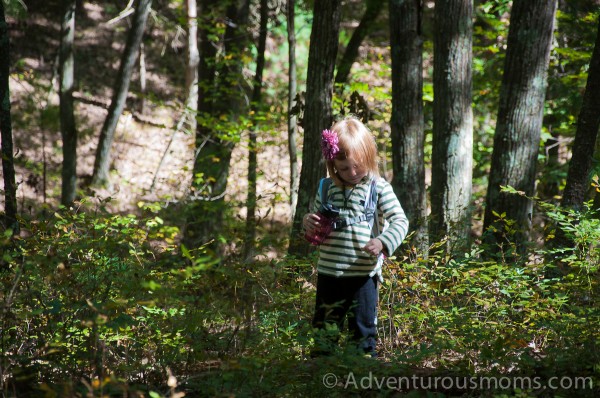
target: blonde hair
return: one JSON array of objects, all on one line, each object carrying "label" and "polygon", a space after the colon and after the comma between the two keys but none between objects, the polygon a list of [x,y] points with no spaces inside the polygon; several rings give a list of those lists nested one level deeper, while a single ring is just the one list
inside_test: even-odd
[{"label": "blonde hair", "polygon": [[[369,177],[379,177],[378,158],[376,142],[371,132],[360,120],[353,116],[347,116],[334,124],[330,130],[336,134],[339,140],[339,151],[335,158],[339,160],[344,160],[351,157],[367,169]],[[334,160],[326,160],[327,169],[330,176],[336,185],[343,186],[343,181],[336,175]]]}]

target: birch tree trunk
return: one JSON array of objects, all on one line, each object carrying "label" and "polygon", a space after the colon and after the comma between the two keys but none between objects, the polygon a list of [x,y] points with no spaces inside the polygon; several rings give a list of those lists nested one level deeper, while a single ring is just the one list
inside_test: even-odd
[{"label": "birch tree trunk", "polygon": [[196,131],[196,121],[198,102],[198,68],[200,56],[198,46],[198,23],[197,0],[186,0],[188,38],[186,52],[187,59],[186,78],[186,94],[185,115],[187,123],[191,132]]},{"label": "birch tree trunk", "polygon": [[297,144],[298,135],[297,120],[297,116],[292,110],[296,104],[295,102],[297,93],[296,59],[295,50],[296,45],[295,28],[295,0],[288,0],[287,9],[288,56],[289,67],[288,78],[288,147],[290,162],[290,200],[291,220],[294,220],[298,197],[299,181],[299,168],[297,152],[298,151]]}]

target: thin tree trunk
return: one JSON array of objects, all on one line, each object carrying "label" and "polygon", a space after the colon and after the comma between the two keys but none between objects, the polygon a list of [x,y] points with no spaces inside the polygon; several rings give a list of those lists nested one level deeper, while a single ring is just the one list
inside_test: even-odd
[{"label": "thin tree trunk", "polygon": [[186,0],[187,20],[187,37],[186,58],[187,62],[185,74],[186,75],[184,108],[174,129],[157,166],[150,188],[150,192],[154,191],[158,175],[175,137],[179,132],[184,131],[192,133],[196,131],[197,125],[196,121],[198,105],[198,78],[199,62],[198,37],[197,0]]},{"label": "thin tree trunk", "polygon": [[[216,85],[217,42],[212,39],[216,36],[212,33],[213,20],[220,17],[221,9],[216,7],[217,0],[201,0],[199,8],[202,19],[199,23],[199,48],[198,81],[198,115],[200,119],[214,119],[214,108]],[[211,128],[213,124],[202,121],[197,124],[195,139],[195,150],[193,176],[191,187],[192,197],[204,194],[205,179],[198,177],[206,175],[210,172],[203,162],[201,153],[213,134]],[[200,203],[195,203],[190,210],[186,223],[183,242],[187,246],[191,247],[205,242],[209,232],[203,230],[206,226],[205,217],[210,217],[213,212],[205,216],[207,205]]]},{"label": "thin tree trunk", "polygon": [[291,220],[294,220],[298,197],[299,179],[299,169],[297,151],[298,128],[297,127],[297,116],[292,111],[295,105],[295,101],[297,93],[296,59],[295,50],[296,45],[295,28],[295,0],[288,0],[287,17],[288,45],[289,52],[288,57],[289,61],[288,84],[288,146],[290,162],[290,198]]},{"label": "thin tree trunk", "polygon": [[125,48],[123,53],[111,102],[108,110],[108,114],[102,127],[100,134],[99,142],[96,153],[92,180],[92,184],[98,186],[106,184],[109,179],[110,151],[118,122],[124,108],[134,66],[139,55],[140,45],[142,41],[147,20],[152,4],[152,0],[139,0],[133,18],[133,24],[130,30]]},{"label": "thin tree trunk", "polygon": [[69,206],[75,199],[77,187],[77,132],[75,123],[74,112],[73,94],[74,88],[74,61],[73,48],[75,24],[76,1],[72,0],[68,5],[62,20],[60,54],[59,58],[60,78],[60,113],[61,131],[63,143],[62,186],[61,203],[65,206]]},{"label": "thin tree trunk", "polygon": [[[600,218],[600,186],[594,186],[590,187],[592,191],[590,197],[593,198],[592,208],[596,211],[595,217]],[[600,163],[600,137],[597,137],[596,140],[594,154],[594,162]]]},{"label": "thin tree trunk", "polygon": [[11,229],[14,236],[18,234],[20,228],[17,219],[17,210],[16,189],[13,147],[9,79],[10,69],[9,71],[10,59],[9,53],[10,45],[8,27],[5,17],[4,3],[0,0],[0,123],[1,145],[3,175],[5,196],[5,208],[4,225],[6,229]]},{"label": "thin tree trunk", "polygon": [[472,75],[472,64],[473,0],[437,0],[435,6],[434,63],[433,82],[434,86],[432,167],[430,237],[434,242],[447,236],[448,252],[459,252],[468,247],[470,231],[470,206],[472,187],[473,148]]},{"label": "thin tree trunk", "polygon": [[[257,222],[256,218],[257,198],[257,170],[258,166],[257,155],[257,134],[258,126],[255,120],[249,134],[249,154],[248,177],[247,215],[246,226],[246,238],[244,248],[244,257],[247,262],[252,260],[254,253],[254,249],[256,237],[256,230]],[[266,42],[268,30],[268,0],[261,0],[260,5],[260,25],[259,38],[257,50],[256,70],[254,78],[254,84],[251,105],[251,114],[255,115],[259,112],[262,93],[263,73],[265,62],[265,58]]]},{"label": "thin tree trunk", "polygon": [[198,36],[198,25],[197,4],[197,0],[186,0],[188,32],[187,50],[186,53],[187,57],[186,80],[186,106],[185,113],[189,127],[189,131],[196,132],[196,118],[198,102],[198,69],[199,61]]},{"label": "thin tree trunk", "polygon": [[[243,102],[247,97],[243,83],[242,71],[244,63],[244,55],[247,50],[248,42],[247,26],[249,14],[249,1],[242,0],[239,8],[239,1],[233,0],[229,3],[207,1],[201,14],[220,13],[223,6],[227,7],[226,20],[230,21],[227,26],[223,39],[224,47],[222,60],[217,60],[216,43],[210,40],[214,36],[210,26],[206,25],[201,28],[201,55],[199,69],[199,86],[198,109],[200,121],[196,133],[196,155],[194,163],[194,180],[192,185],[193,195],[202,197],[188,215],[185,242],[189,245],[203,244],[217,238],[222,230],[225,207],[224,196],[229,175],[231,156],[237,137],[227,137],[222,130],[215,127],[217,123],[222,124],[225,120],[233,126],[244,108]],[[213,247],[220,253],[223,253],[223,246],[217,243]],[[222,18],[222,16],[213,14],[212,18]]]},{"label": "thin tree trunk", "polygon": [[407,215],[411,228],[416,232],[411,244],[423,253],[427,252],[428,242],[424,152],[425,135],[424,130],[423,89],[423,38],[421,22],[423,5],[421,0],[404,1],[400,0],[390,0],[389,4],[392,75],[392,94],[391,133],[393,152],[393,172],[394,178],[392,184]]},{"label": "thin tree trunk", "polygon": [[561,206],[569,208],[581,209],[585,200],[585,195],[589,188],[595,146],[600,126],[600,17],[599,24],[595,45],[589,67],[586,88],[583,98],[582,107],[578,118],[575,139],[572,149],[572,156],[570,161],[566,184],[561,202]]},{"label": "thin tree trunk", "polygon": [[146,112],[146,105],[147,83],[147,73],[145,51],[145,47],[143,42],[140,43],[139,58],[139,74],[140,94],[139,111],[143,116]]},{"label": "thin tree trunk", "polygon": [[384,7],[384,0],[366,0],[366,9],[358,26],[354,31],[342,57],[337,69],[337,73],[335,79],[335,84],[343,84],[348,81],[348,77],[351,71],[351,67],[358,56],[358,52],[361,44],[375,26],[375,21]]},{"label": "thin tree trunk", "polygon": [[[484,238],[486,243],[500,245],[504,251],[506,244],[514,244],[518,252],[523,252],[529,240],[533,208],[531,199],[535,190],[535,177],[540,140],[549,59],[556,7],[556,0],[515,0],[512,6],[507,48],[494,143],[484,219]],[[525,195],[517,195],[500,191],[502,186],[511,186]],[[507,230],[508,225],[505,220],[511,220],[515,223]],[[505,251],[505,255],[512,256],[511,252]]]},{"label": "thin tree trunk", "polygon": [[313,22],[311,33],[307,74],[306,103],[304,114],[304,141],[299,195],[290,240],[289,253],[295,255],[306,255],[309,250],[308,244],[302,237],[302,218],[310,209],[310,205],[316,194],[318,179],[325,175],[325,165],[321,155],[320,144],[320,138],[322,130],[330,127],[333,121],[332,114],[333,76],[336,57],[338,48],[341,7],[341,1],[318,1],[314,3]]}]

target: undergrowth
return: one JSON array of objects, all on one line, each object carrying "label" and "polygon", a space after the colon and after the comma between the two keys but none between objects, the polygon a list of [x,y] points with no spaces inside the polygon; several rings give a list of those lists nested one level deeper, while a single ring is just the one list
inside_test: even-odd
[{"label": "undergrowth", "polygon": [[8,230],[2,238],[0,379],[3,397],[38,396],[292,396],[454,396],[594,396],[600,384],[598,251],[598,220],[591,215],[571,214],[547,207],[546,212],[576,243],[573,249],[532,253],[534,260],[519,265],[491,259],[483,254],[493,249],[474,244],[470,252],[451,259],[434,246],[427,257],[407,248],[388,260],[380,290],[379,329],[379,359],[361,358],[341,335],[339,350],[326,357],[310,358],[313,336],[310,324],[315,294],[314,258],[286,258],[250,264],[232,258],[219,262],[202,248],[181,247],[176,240],[180,230],[159,217],[159,206],[143,206],[143,216],[110,214],[92,200],[86,200],[76,209],[64,209],[35,220],[21,220],[28,235],[14,240]]}]

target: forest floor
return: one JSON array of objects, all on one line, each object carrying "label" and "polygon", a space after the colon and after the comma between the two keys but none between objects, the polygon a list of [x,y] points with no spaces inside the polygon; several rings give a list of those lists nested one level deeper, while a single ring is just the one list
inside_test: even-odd
[{"label": "forest floor", "polygon": [[[111,211],[122,213],[138,213],[138,202],[176,202],[185,198],[191,181],[194,150],[194,134],[174,129],[183,110],[182,80],[185,56],[181,31],[161,25],[159,16],[154,10],[146,33],[147,93],[145,102],[140,94],[139,68],[134,71],[126,108],[118,125],[112,147],[110,185],[104,189],[87,190],[86,194],[104,204]],[[60,35],[60,11],[50,3],[34,1],[28,4],[27,16],[24,20],[9,19],[11,46],[11,101],[19,212],[32,216],[43,207],[57,208],[60,202],[62,149],[58,105],[57,53]],[[76,15],[75,60],[75,111],[79,142],[77,170],[79,187],[87,187],[91,178],[100,129],[106,116],[128,26],[126,19],[118,19],[113,9],[86,1]],[[287,146],[287,132],[284,125],[282,131],[261,138],[270,142],[259,152],[259,216],[274,226],[289,225],[290,209],[286,202],[289,197],[289,158]],[[244,201],[247,189],[247,147],[243,140],[234,150],[226,198],[237,206],[240,219],[245,217]]]}]

